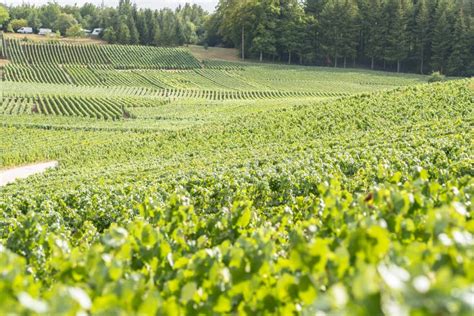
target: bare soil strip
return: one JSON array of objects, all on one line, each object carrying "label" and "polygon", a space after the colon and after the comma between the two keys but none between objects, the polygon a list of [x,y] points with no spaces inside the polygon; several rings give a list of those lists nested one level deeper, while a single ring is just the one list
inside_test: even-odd
[{"label": "bare soil strip", "polygon": [[187,46],[191,52],[199,61],[211,59],[216,59],[230,61],[240,61],[239,52],[238,50],[231,48],[209,47],[206,49],[202,46],[192,45]]},{"label": "bare soil strip", "polygon": [[51,168],[55,168],[59,165],[57,161],[51,161],[49,162],[41,163],[18,167],[5,170],[0,170],[0,187],[12,183],[18,179],[23,179],[35,174],[41,173]]}]

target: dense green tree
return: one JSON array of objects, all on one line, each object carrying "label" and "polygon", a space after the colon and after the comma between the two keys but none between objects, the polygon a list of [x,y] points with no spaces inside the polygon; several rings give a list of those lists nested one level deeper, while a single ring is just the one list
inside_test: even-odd
[{"label": "dense green tree", "polygon": [[178,19],[175,19],[174,28],[175,33],[174,34],[174,44],[181,46],[182,45],[186,42],[185,29],[183,22],[180,18],[176,18]]},{"label": "dense green tree", "polygon": [[160,46],[172,46],[176,45],[177,40],[176,36],[177,32],[176,18],[177,18],[173,11],[169,9],[165,9],[160,11],[158,18],[160,29]]},{"label": "dense green tree", "polygon": [[10,24],[14,32],[15,30],[15,32],[20,28],[28,26],[28,21],[25,19],[14,19],[10,21]]},{"label": "dense green tree", "polygon": [[389,61],[393,61],[397,63],[397,72],[400,72],[402,61],[407,57],[408,53],[407,36],[405,18],[402,6],[401,0],[388,0],[384,10],[385,11],[384,18],[386,22],[386,48],[384,58]]},{"label": "dense green tree", "polygon": [[132,13],[132,4],[131,0],[119,0],[118,11],[119,14],[126,17],[130,16]]},{"label": "dense green tree", "polygon": [[382,27],[383,27],[382,14],[382,5],[381,0],[369,0],[368,4],[364,10],[365,14],[362,20],[367,23],[366,36],[367,40],[365,49],[368,57],[370,57],[371,63],[371,69],[374,69],[375,65],[375,59],[383,57],[383,39],[384,33]]},{"label": "dense green tree", "polygon": [[443,9],[442,9],[437,20],[434,31],[432,46],[432,53],[433,51],[432,61],[433,69],[445,73],[448,58],[450,53],[451,47],[451,29],[449,23],[447,19],[447,12]]},{"label": "dense green tree", "polygon": [[31,10],[27,17],[28,25],[29,26],[33,27],[36,31],[37,30],[41,27],[41,18],[38,10]]},{"label": "dense green tree", "polygon": [[152,42],[150,36],[147,22],[145,13],[142,11],[137,14],[136,27],[137,31],[139,35],[141,45],[147,45]]},{"label": "dense green tree", "polygon": [[341,53],[344,59],[344,68],[346,68],[347,62],[347,58],[351,58],[355,59],[357,53],[358,35],[360,28],[358,17],[358,9],[353,0],[344,0],[341,6],[341,16],[342,20],[341,23],[342,27],[341,38]]},{"label": "dense green tree", "polygon": [[224,38],[221,32],[221,27],[223,16],[217,12],[210,16],[206,21],[204,25],[205,30],[206,34],[206,43],[210,46],[214,46],[218,45],[227,46],[234,44]]},{"label": "dense green tree", "polygon": [[8,17],[0,8],[0,17],[7,28],[11,28],[11,20],[27,20],[27,25],[37,29],[43,26],[65,34],[71,26],[79,24],[88,29],[99,27],[104,28],[103,38],[112,43],[170,46],[193,44],[216,45],[239,48],[242,58],[248,57],[293,62],[299,59],[300,63],[338,66],[342,59],[345,67],[348,59],[360,65],[375,68],[379,62],[397,64],[397,70],[413,71],[425,73],[438,70],[444,73],[460,75],[473,75],[474,69],[474,1],[470,0],[220,0],[216,11],[210,15],[197,5],[185,4],[174,9],[138,9],[132,0],[120,0],[117,7],[98,6],[91,4],[62,6],[52,1],[45,5],[22,4],[8,7]]},{"label": "dense green tree", "polygon": [[153,44],[156,46],[160,46],[161,44],[161,31],[160,27],[158,23],[155,23],[153,26]]},{"label": "dense green tree", "polygon": [[256,20],[255,9],[257,4],[257,0],[220,0],[217,10],[222,17],[219,32],[223,37],[226,40],[231,42],[240,49],[242,59],[245,59],[246,44],[251,43],[250,31],[254,27]]},{"label": "dense green tree", "polygon": [[[146,41],[147,44],[153,44],[156,31],[157,26],[158,27],[157,23],[158,23],[154,13],[151,9],[145,9],[142,15],[143,17],[144,22],[145,26],[142,28],[142,32],[145,33],[145,29],[148,33],[149,34],[142,34],[141,39],[144,43]],[[142,40],[143,36],[144,40]]]},{"label": "dense green tree", "polygon": [[467,27],[465,23],[464,14],[462,7],[457,14],[455,23],[454,27],[452,52],[451,53],[448,61],[447,70],[448,74],[457,75],[464,75],[468,73],[465,66],[471,64],[470,56],[469,35]]},{"label": "dense green tree", "polygon": [[263,61],[264,53],[273,57],[276,53],[276,38],[275,34],[277,25],[276,22],[278,16],[280,12],[280,4],[278,0],[261,0],[255,3],[255,7],[256,22],[257,24],[253,33],[253,37],[250,50],[253,54],[257,55],[260,61]]},{"label": "dense green tree", "polygon": [[132,17],[134,16],[129,16],[127,20],[128,20],[128,25],[127,25],[130,32],[130,39],[128,43],[129,44],[135,45],[140,43],[140,39],[139,35],[134,18]]},{"label": "dense green tree", "polygon": [[303,36],[301,36],[301,40],[297,46],[297,50],[300,60],[300,64],[314,62],[317,55],[317,36],[318,24],[316,19],[311,15],[308,14],[304,16],[304,22],[302,26],[302,30]]},{"label": "dense green tree", "polygon": [[303,39],[304,35],[303,31],[305,26],[305,17],[304,12],[302,8],[296,0],[289,0],[282,3],[281,1],[280,10],[280,20],[278,31],[280,34],[280,38],[279,42],[281,46],[288,54],[288,63],[291,64],[292,60],[292,54],[297,51]]},{"label": "dense green tree", "polygon": [[66,36],[71,37],[84,37],[85,35],[82,25],[78,24],[74,24],[76,25],[73,25],[66,30]]},{"label": "dense green tree", "polygon": [[73,26],[77,24],[77,20],[75,19],[73,15],[65,13],[61,13],[58,17],[54,26],[54,29],[60,32],[62,36],[63,35],[66,35],[66,31]]},{"label": "dense green tree", "polygon": [[199,40],[197,33],[196,26],[191,20],[187,18],[188,19],[184,19],[183,27],[184,39],[184,43],[191,44],[197,44]]},{"label": "dense green tree", "polygon": [[8,21],[10,17],[9,14],[8,10],[2,5],[0,5],[0,25],[2,25],[7,21]]},{"label": "dense green tree", "polygon": [[55,26],[59,17],[61,14],[61,9],[59,5],[55,2],[48,2],[48,4],[42,7],[41,8],[41,23],[42,27],[49,28],[53,29]]},{"label": "dense green tree", "polygon": [[305,0],[305,11],[311,15],[315,16],[318,20],[319,19],[320,15],[328,0]]},{"label": "dense green tree", "polygon": [[327,54],[328,59],[330,56],[334,58],[334,67],[338,67],[338,59],[341,55],[343,43],[343,32],[342,5],[342,0],[328,0],[320,13],[320,27],[323,31],[321,38],[322,49]]},{"label": "dense green tree", "polygon": [[415,40],[416,38],[417,53],[420,64],[420,73],[423,74],[424,70],[425,53],[427,45],[429,44],[429,34],[428,36],[429,28],[429,14],[428,9],[426,5],[426,0],[420,0],[417,6],[416,19],[416,27],[415,31],[416,35]]},{"label": "dense green tree", "polygon": [[120,19],[116,33],[116,39],[118,43],[123,44],[129,44],[131,39],[130,29],[129,28],[127,24],[127,19],[125,16],[121,16]]},{"label": "dense green tree", "polygon": [[103,33],[103,39],[112,44],[117,42],[117,35],[113,27],[109,27],[105,29]]}]

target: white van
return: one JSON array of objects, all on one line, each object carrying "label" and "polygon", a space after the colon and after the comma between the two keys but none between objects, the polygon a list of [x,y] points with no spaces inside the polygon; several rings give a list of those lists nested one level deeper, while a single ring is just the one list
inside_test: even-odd
[{"label": "white van", "polygon": [[47,28],[40,28],[38,34],[39,35],[45,35],[43,36],[50,35],[52,32],[52,30]]},{"label": "white van", "polygon": [[93,36],[98,36],[102,33],[103,29],[101,28],[95,28],[91,34]]},{"label": "white van", "polygon": [[33,28],[31,27],[22,27],[16,31],[18,32],[16,33],[25,34],[33,34]]}]

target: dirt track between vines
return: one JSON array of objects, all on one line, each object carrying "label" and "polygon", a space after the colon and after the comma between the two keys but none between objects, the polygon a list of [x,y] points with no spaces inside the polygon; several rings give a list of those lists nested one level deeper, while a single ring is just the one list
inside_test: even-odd
[{"label": "dirt track between vines", "polygon": [[0,187],[1,187],[14,182],[18,179],[24,179],[30,176],[37,174],[42,173],[49,169],[58,167],[58,161],[51,161],[49,162],[39,163],[18,167],[2,170],[0,170]]}]

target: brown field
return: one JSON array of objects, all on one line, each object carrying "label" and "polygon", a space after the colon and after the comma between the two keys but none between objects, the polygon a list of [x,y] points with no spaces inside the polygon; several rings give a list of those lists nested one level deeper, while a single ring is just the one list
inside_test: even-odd
[{"label": "brown field", "polygon": [[231,61],[240,61],[238,50],[237,49],[229,48],[214,47],[210,47],[206,50],[203,46],[189,45],[188,47],[193,55],[200,61],[210,59],[215,59]]}]

